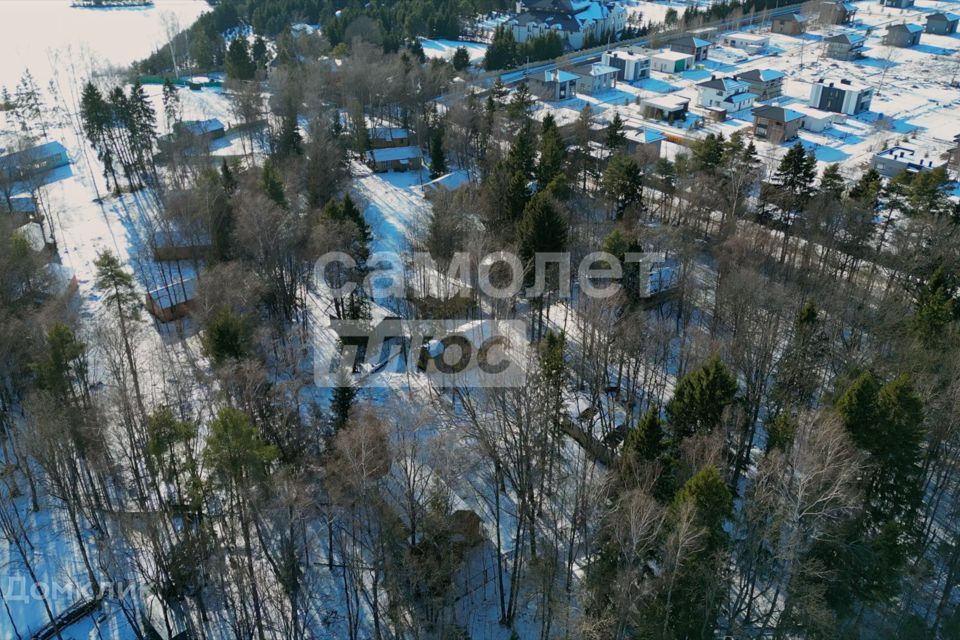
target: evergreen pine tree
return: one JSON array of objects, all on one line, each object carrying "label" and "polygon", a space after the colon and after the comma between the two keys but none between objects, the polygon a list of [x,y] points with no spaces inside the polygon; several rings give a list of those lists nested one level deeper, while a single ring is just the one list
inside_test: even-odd
[{"label": "evergreen pine tree", "polygon": [[432,178],[436,178],[447,173],[447,168],[444,147],[444,130],[443,126],[438,126],[431,137],[430,146],[430,169]]},{"label": "evergreen pine tree", "polygon": [[666,412],[673,439],[675,443],[687,437],[701,433],[709,433],[720,426],[724,411],[734,401],[738,388],[736,379],[716,355],[699,368],[682,376],[678,382],[673,396],[666,406]]}]

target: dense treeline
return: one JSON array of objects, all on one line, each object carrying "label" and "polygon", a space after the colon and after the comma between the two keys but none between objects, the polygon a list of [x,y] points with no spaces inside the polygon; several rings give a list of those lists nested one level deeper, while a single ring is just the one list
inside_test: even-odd
[{"label": "dense treeline", "polygon": [[478,14],[506,7],[500,0],[466,0],[456,3],[440,0],[390,0],[383,2],[362,4],[329,0],[221,0],[191,26],[152,56],[137,64],[138,70],[145,73],[164,73],[185,68],[209,71],[223,66],[227,52],[225,37],[230,41],[237,30],[249,27],[256,33],[269,38],[281,37],[280,50],[291,43],[290,26],[296,23],[319,24],[328,45],[349,44],[358,37],[381,46],[385,53],[397,52],[404,44],[422,36],[458,39],[465,20]]}]

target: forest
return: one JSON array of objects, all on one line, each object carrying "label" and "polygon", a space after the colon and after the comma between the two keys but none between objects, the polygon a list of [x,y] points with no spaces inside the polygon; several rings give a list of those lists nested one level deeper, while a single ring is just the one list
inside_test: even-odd
[{"label": "forest", "polygon": [[[137,639],[182,633],[198,638],[484,639],[959,638],[960,529],[957,457],[960,446],[960,206],[948,196],[948,169],[884,178],[871,168],[852,175],[831,164],[823,170],[799,142],[775,163],[761,157],[747,136],[706,135],[670,161],[630,146],[621,116],[602,118],[587,105],[572,124],[534,116],[534,98],[524,83],[474,91],[447,61],[423,61],[412,46],[385,52],[388,36],[401,43],[450,13],[407,2],[344,9],[380,24],[382,37],[352,41],[338,65],[304,51],[330,53],[339,21],[326,1],[225,0],[190,29],[191,48],[208,28],[220,34],[248,20],[265,39],[283,30],[272,19],[318,21],[332,26],[323,42],[298,41],[268,74],[264,49],[234,40],[209,58],[228,69],[225,91],[243,152],[229,160],[213,157],[183,133],[182,91],[167,81],[158,105],[141,85],[94,76],[85,81],[73,124],[111,200],[134,196],[148,208],[155,242],[175,235],[191,249],[182,266],[200,274],[187,328],[164,329],[144,312],[141,272],[124,256],[103,250],[94,262],[97,313],[83,314],[48,292],[43,259],[7,228],[0,257],[0,533],[29,584],[41,584],[30,514],[50,512],[63,524],[98,607],[109,599]],[[347,374],[333,388],[317,389],[309,365],[312,337],[330,318],[369,321],[384,314],[405,319],[526,320],[532,363],[525,386],[502,388],[434,388],[411,376],[379,390]],[[430,178],[463,171],[466,184],[428,196],[404,252],[407,296],[385,299],[371,293],[372,254],[384,239],[363,186],[388,184],[365,164],[377,127],[407,128],[415,146],[428,150]],[[625,268],[622,292],[604,299],[580,294],[576,274],[551,271],[536,296],[520,292],[506,300],[454,285],[457,256],[477,275],[487,256],[503,251],[518,256],[527,280],[543,254],[626,262],[627,253],[664,256],[676,277],[663,295],[641,295],[641,272]],[[27,131],[49,127],[46,97],[26,79],[5,101]],[[314,260],[331,251],[351,257],[354,266],[336,275],[357,285],[347,297],[329,297],[313,279]],[[107,598],[98,585],[142,584],[146,595]],[[36,587],[50,630],[60,628],[44,588]],[[457,296],[421,290],[424,281],[459,290]],[[434,265],[413,262],[413,251],[428,251]],[[0,619],[20,636],[8,606]],[[30,193],[42,203],[45,186],[36,183]]]}]

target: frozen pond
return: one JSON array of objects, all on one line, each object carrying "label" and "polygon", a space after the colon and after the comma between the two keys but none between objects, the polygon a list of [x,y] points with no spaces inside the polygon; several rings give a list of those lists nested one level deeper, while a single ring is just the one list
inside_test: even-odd
[{"label": "frozen pond", "polygon": [[82,70],[90,66],[84,62],[88,52],[95,66],[126,65],[149,54],[166,41],[169,25],[185,28],[210,6],[203,0],[156,0],[153,7],[109,8],[73,8],[69,0],[1,0],[0,5],[0,85],[5,85],[12,92],[25,68],[29,68],[39,86],[46,87],[55,67],[63,69],[72,61]]}]

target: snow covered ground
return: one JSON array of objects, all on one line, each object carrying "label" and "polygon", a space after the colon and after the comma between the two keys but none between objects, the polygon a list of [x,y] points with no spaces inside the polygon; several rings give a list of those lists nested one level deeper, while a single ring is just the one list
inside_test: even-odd
[{"label": "snow covered ground", "polygon": [[424,52],[428,58],[442,58],[450,60],[458,47],[463,47],[467,49],[471,62],[475,64],[482,62],[487,50],[488,45],[483,43],[464,41],[455,41],[440,39],[435,39],[421,38],[421,45],[423,46]]},{"label": "snow covered ground", "polygon": [[24,69],[29,68],[41,87],[45,87],[52,76],[54,68],[62,69],[69,64],[78,64],[82,69],[87,56],[99,66],[126,65],[149,54],[168,40],[168,25],[184,28],[210,7],[204,0],[155,0],[153,7],[109,8],[96,9],[71,7],[71,0],[4,0],[0,5],[0,83],[12,91]]}]

